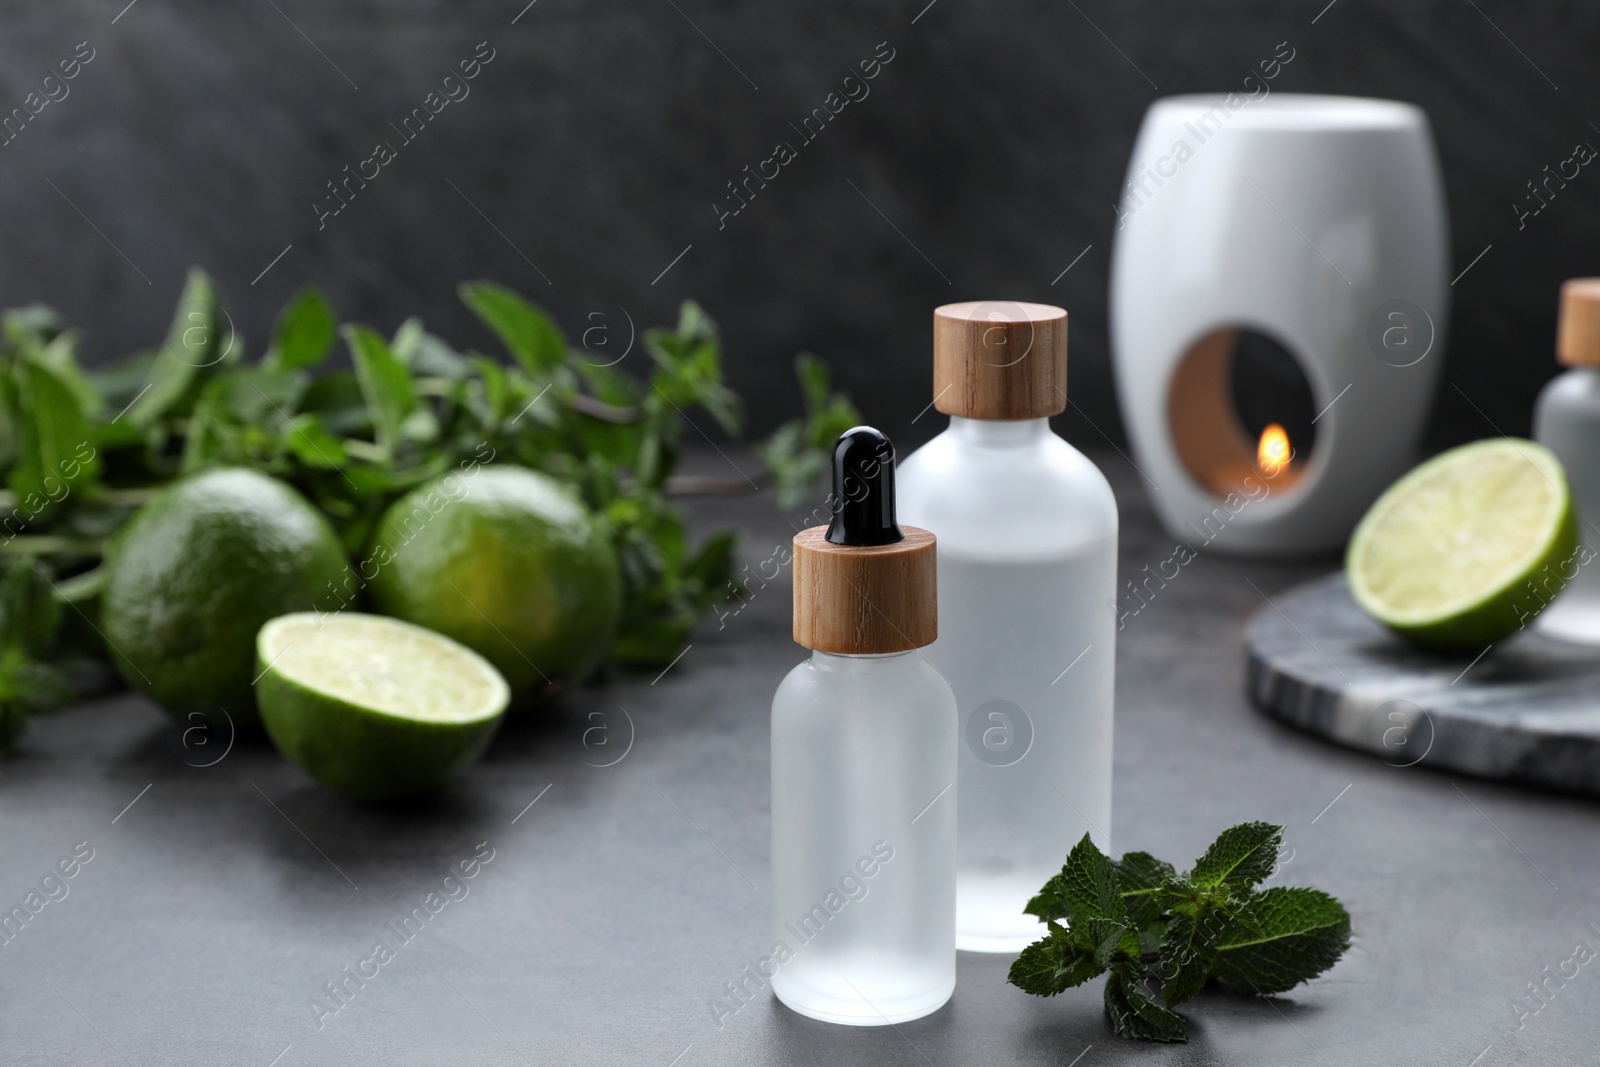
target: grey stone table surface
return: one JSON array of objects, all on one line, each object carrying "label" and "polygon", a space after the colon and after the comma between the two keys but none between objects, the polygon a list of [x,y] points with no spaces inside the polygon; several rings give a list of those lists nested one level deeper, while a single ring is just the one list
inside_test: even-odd
[{"label": "grey stone table surface", "polygon": [[[1263,817],[1288,825],[1281,882],[1318,885],[1342,898],[1353,916],[1354,945],[1327,976],[1267,1003],[1209,991],[1183,1007],[1192,1035],[1187,1046],[1136,1046],[1110,1034],[1096,983],[1044,1001],[1005,985],[1006,957],[962,954],[954,1000],[934,1016],[895,1028],[845,1029],[793,1016],[764,993],[720,1021],[712,1004],[768,944],[768,717],[772,690],[803,653],[789,641],[787,574],[754,591],[740,612],[702,626],[682,660],[662,675],[627,676],[570,696],[565,716],[609,727],[586,747],[558,716],[509,722],[485,761],[439,798],[395,807],[356,807],[327,792],[259,743],[219,752],[175,743],[162,712],[129,694],[84,703],[35,724],[14,759],[0,765],[0,907],[22,906],[43,880],[51,898],[0,951],[0,1062],[26,1065],[583,1064],[1053,1065],[1150,1064],[1502,1065],[1591,1063],[1600,1026],[1600,971],[1572,961],[1577,944],[1600,948],[1600,832],[1595,803],[1385,763],[1294,732],[1254,711],[1244,695],[1240,629],[1265,598],[1332,565],[1250,564],[1204,555],[1185,566],[1119,632],[1114,843],[1187,862],[1226,824]],[[765,495],[691,502],[695,528],[739,527],[751,571],[793,532]],[[1105,459],[1123,510],[1121,570],[1128,578],[1172,555],[1130,468],[1114,454]],[[311,1005],[382,942],[387,955],[335,1013]],[[437,912],[404,941],[395,927],[430,904]],[[484,855],[471,880],[445,882],[450,868]],[[45,879],[64,858],[74,877]]]}]

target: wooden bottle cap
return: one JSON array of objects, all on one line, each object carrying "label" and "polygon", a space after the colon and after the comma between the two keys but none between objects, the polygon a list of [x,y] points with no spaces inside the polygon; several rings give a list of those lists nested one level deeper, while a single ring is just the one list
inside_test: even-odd
[{"label": "wooden bottle cap", "polygon": [[937,609],[934,535],[920,528],[903,526],[904,539],[887,545],[833,545],[825,539],[827,527],[817,526],[802,531],[793,538],[793,575],[794,581],[793,638],[800,646],[836,654],[881,654],[907,651],[933,643],[937,637]]},{"label": "wooden bottle cap", "polygon": [[1010,301],[974,301],[941,306],[934,311],[934,406],[943,413],[970,418],[1016,420],[1046,417],[1062,412],[1066,405],[1067,339],[1067,311],[1054,306]]},{"label": "wooden bottle cap", "polygon": [[1600,278],[1579,278],[1566,281],[1561,290],[1558,323],[1557,354],[1561,363],[1576,366],[1600,366]]}]

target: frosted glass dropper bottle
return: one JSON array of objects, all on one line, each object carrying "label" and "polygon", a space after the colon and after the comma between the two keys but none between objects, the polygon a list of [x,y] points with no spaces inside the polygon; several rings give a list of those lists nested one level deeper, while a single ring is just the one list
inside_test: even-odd
[{"label": "frosted glass dropper bottle", "polygon": [[[1600,561],[1595,561],[1595,550],[1600,547],[1600,403],[1600,277],[1568,280],[1561,288],[1557,343],[1557,358],[1570,368],[1545,385],[1537,400],[1534,417],[1534,438],[1555,453],[1565,467],[1580,520],[1580,548],[1574,559],[1561,561],[1563,576],[1569,579],[1565,591],[1538,616],[1537,626],[1556,636],[1585,643],[1600,643]],[[1530,590],[1536,596],[1546,595],[1540,590]]]},{"label": "frosted glass dropper bottle", "polygon": [[918,650],[938,636],[934,536],[923,530],[896,525],[893,450],[888,438],[866,426],[842,434],[833,453],[833,522],[794,537],[794,640],[814,653],[785,677],[772,705],[772,866],[775,914],[772,987],[779,1000],[800,1014],[835,1023],[877,1025],[905,1022],[934,1012],[948,1000],[955,985],[956,707],[948,685]]},{"label": "frosted glass dropper bottle", "polygon": [[952,418],[948,429],[900,464],[900,514],[937,535],[940,638],[926,653],[954,688],[961,720],[957,946],[970,951],[1016,952],[1044,933],[1044,927],[1022,910],[1085,832],[1110,851],[1117,512],[1112,492],[1096,465],[1051,431],[1047,418],[1065,408],[1067,313],[1049,305],[996,301],[945,305],[934,312],[934,405]]}]

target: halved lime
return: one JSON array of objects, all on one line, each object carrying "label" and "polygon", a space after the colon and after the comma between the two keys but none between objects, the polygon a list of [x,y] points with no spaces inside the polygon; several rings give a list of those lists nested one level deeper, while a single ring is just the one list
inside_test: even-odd
[{"label": "halved lime", "polygon": [[1418,644],[1446,650],[1478,650],[1523,628],[1559,593],[1577,562],[1578,522],[1565,473],[1558,459],[1546,448],[1527,440],[1493,439],[1454,448],[1413,469],[1381,495],[1356,528],[1347,551],[1346,568],[1352,596],[1364,610],[1402,636]]},{"label": "halved lime", "polygon": [[510,696],[506,681],[484,657],[439,634],[399,620],[356,613],[326,614],[307,612],[281,616],[264,624],[257,637],[258,702],[266,732],[283,755],[329,787],[353,799],[368,801],[397,799],[438,789],[481,755],[500,724]]}]

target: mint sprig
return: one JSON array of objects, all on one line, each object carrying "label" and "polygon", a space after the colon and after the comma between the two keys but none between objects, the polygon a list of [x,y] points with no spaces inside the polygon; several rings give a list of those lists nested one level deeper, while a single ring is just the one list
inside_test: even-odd
[{"label": "mint sprig", "polygon": [[1023,910],[1047,922],[1047,936],[1026,947],[1010,969],[1007,981],[1028,993],[1048,997],[1107,973],[1103,1002],[1115,1033],[1129,1039],[1182,1043],[1188,1036],[1183,1018],[1170,1009],[1196,995],[1211,980],[1220,980],[1248,995],[1281,993],[1330,969],[1350,944],[1350,916],[1331,895],[1309,888],[1255,888],[1272,873],[1284,827],[1253,821],[1225,830],[1184,875],[1171,865],[1144,852],[1131,852],[1114,861],[1099,851],[1086,834],[1069,854],[1061,872],[1051,878]]},{"label": "mint sprig", "polygon": [[806,418],[787,421],[766,441],[756,447],[756,453],[774,477],[778,509],[787,511],[801,504],[816,483],[828,472],[833,448],[840,434],[861,422],[861,417],[848,395],[832,389],[829,365],[810,353],[802,353],[795,359],[795,371],[804,396]]}]

